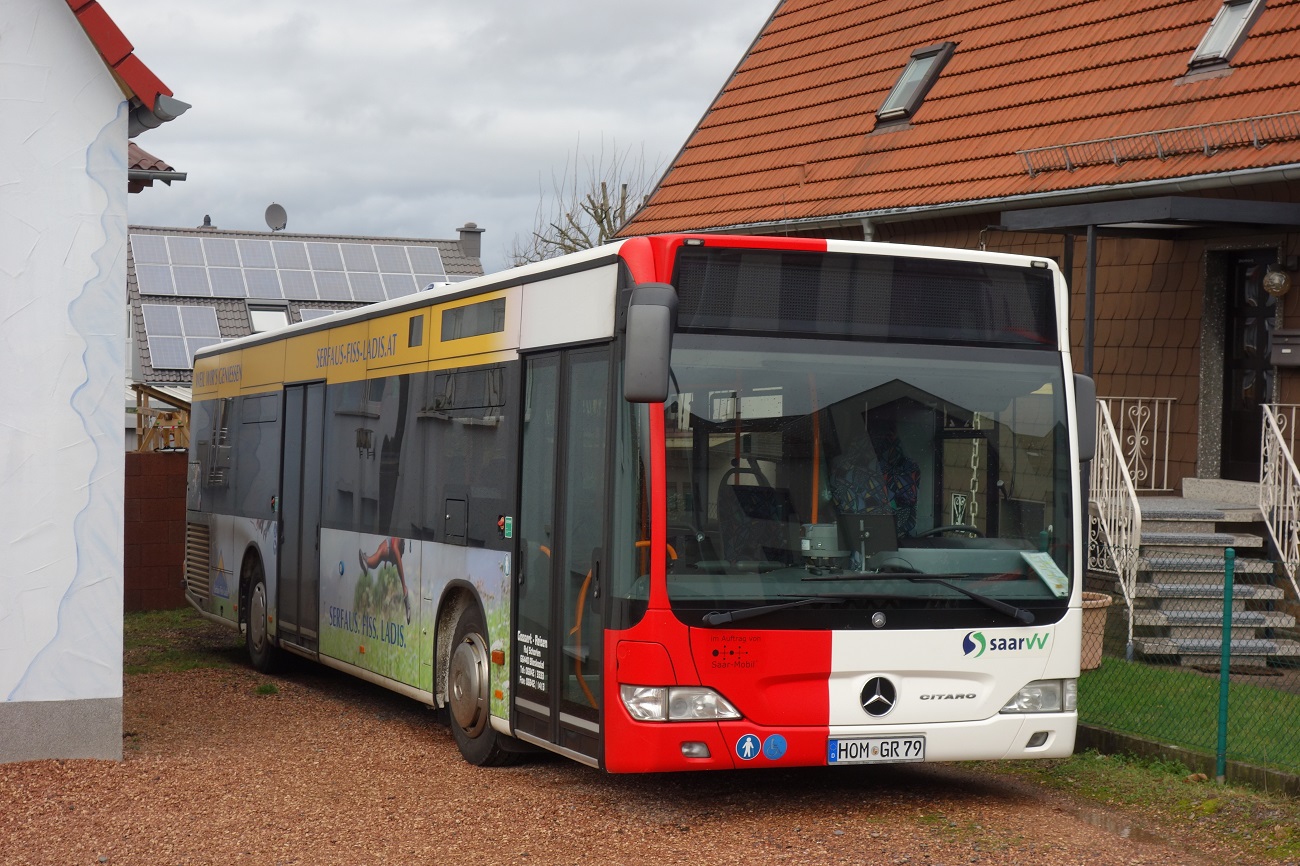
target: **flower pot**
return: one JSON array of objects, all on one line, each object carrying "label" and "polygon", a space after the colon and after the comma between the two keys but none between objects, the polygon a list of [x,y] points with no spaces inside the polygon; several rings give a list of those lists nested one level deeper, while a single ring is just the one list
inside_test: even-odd
[{"label": "flower pot", "polygon": [[1081,669],[1090,670],[1099,668],[1101,660],[1105,629],[1107,610],[1113,600],[1110,596],[1102,593],[1082,592],[1082,630]]}]

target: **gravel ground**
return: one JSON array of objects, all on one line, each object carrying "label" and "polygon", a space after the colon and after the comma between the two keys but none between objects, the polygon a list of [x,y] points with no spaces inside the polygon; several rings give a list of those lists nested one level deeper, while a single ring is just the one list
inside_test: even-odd
[{"label": "gravel ground", "polygon": [[[396,695],[312,665],[299,664],[282,677],[266,677],[244,667],[134,675],[126,680],[124,762],[46,761],[0,766],[0,864],[501,864],[649,863],[658,864],[848,863],[867,864],[1125,864],[1214,864],[1240,861],[1134,828],[1127,816],[1084,806],[1027,783],[962,767],[929,765],[625,777],[609,775],[547,755],[508,769],[478,769],[462,761],[449,732],[428,709]],[[276,694],[258,694],[268,682],[279,688]]]}]

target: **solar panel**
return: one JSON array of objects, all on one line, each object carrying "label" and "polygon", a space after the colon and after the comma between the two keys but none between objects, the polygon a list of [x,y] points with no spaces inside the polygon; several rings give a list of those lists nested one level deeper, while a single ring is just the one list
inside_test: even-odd
[{"label": "solar panel", "polygon": [[161,236],[148,234],[131,234],[130,239],[132,255],[137,265],[144,264],[169,264],[170,260],[168,256],[165,238]]},{"label": "solar panel", "polygon": [[445,269],[442,263],[439,250],[435,247],[430,246],[422,247],[414,247],[408,246],[406,249],[415,273],[429,273],[437,275],[445,275]]},{"label": "solar panel", "polygon": [[376,272],[378,270],[373,247],[369,245],[353,244],[340,244],[344,262],[348,271]]},{"label": "solar panel", "polygon": [[193,367],[192,360],[187,351],[185,338],[179,337],[147,336],[151,365],[156,369],[189,369]]},{"label": "solar panel", "polygon": [[408,274],[382,274],[386,294],[390,299],[412,294],[417,290],[414,278]]},{"label": "solar panel", "polygon": [[277,272],[272,270],[254,269],[245,269],[244,274],[249,297],[263,299],[279,299],[283,297]]},{"label": "solar panel", "polygon": [[375,245],[374,251],[378,260],[380,271],[386,273],[410,273],[411,270],[405,248],[397,245]]},{"label": "solar panel", "polygon": [[306,247],[314,270],[340,271],[344,270],[338,244],[318,242],[309,242]]},{"label": "solar panel", "polygon": [[327,271],[317,271],[315,275],[318,293],[321,300],[342,301],[351,301],[352,297],[345,274],[341,272]]},{"label": "solar panel", "polygon": [[175,290],[172,279],[171,268],[164,265],[155,265],[137,264],[136,269],[137,283],[142,294],[153,295],[175,295]]},{"label": "solar panel", "polygon": [[164,336],[184,336],[179,306],[169,305],[141,304],[146,332],[151,335]]},{"label": "solar panel", "polygon": [[256,239],[239,239],[238,244],[242,262],[244,268],[272,268],[276,266],[269,241]]},{"label": "solar panel", "polygon": [[349,273],[349,280],[353,297],[357,300],[371,302],[381,301],[385,299],[384,287],[379,274],[373,273]]},{"label": "solar panel", "polygon": [[186,348],[188,356],[188,366],[192,368],[195,353],[200,349],[223,342],[218,338],[197,337],[195,338],[186,338]]},{"label": "solar panel", "polygon": [[242,270],[231,268],[209,268],[209,274],[213,296],[220,297],[233,297],[242,298],[247,296]]},{"label": "solar panel", "polygon": [[308,270],[280,270],[279,274],[285,298],[292,300],[313,300],[318,299],[312,273]]},{"label": "solar panel", "polygon": [[141,308],[144,319],[151,365],[156,369],[190,369],[193,365],[193,354],[197,349],[221,342],[219,326],[215,309],[205,306],[189,306],[142,304]]},{"label": "solar panel", "polygon": [[189,306],[178,307],[183,335],[187,337],[209,337],[220,339],[220,330],[215,312],[211,307]]},{"label": "solar panel", "polygon": [[206,264],[204,258],[200,238],[184,236],[168,236],[167,243],[170,253],[172,265],[181,265],[202,266]]},{"label": "solar panel", "polygon": [[273,244],[277,266],[282,269],[310,270],[310,265],[305,246],[301,241],[275,241]]},{"label": "solar panel", "polygon": [[231,298],[313,300],[374,302],[409,295],[431,284],[448,281],[437,247],[387,243],[376,244],[181,235],[131,234],[138,286],[142,295]]},{"label": "solar panel", "polygon": [[322,318],[333,314],[340,311],[328,309],[303,307],[298,310],[300,321],[307,321]]},{"label": "solar panel", "polygon": [[233,267],[240,267],[240,261],[235,240],[230,238],[203,238],[203,247],[206,257],[208,266]]},{"label": "solar panel", "polygon": [[211,292],[208,281],[207,270],[201,267],[178,266],[171,269],[177,295],[209,296]]}]

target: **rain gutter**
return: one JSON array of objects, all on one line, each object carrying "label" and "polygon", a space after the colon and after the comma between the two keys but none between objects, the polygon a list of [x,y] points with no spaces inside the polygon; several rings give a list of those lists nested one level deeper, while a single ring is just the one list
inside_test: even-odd
[{"label": "rain gutter", "polygon": [[956,216],[1002,209],[1007,205],[1026,206],[1048,206],[1089,203],[1127,197],[1139,198],[1163,194],[1183,193],[1226,187],[1244,187],[1263,183],[1300,180],[1300,163],[1280,166],[1246,169],[1209,175],[1197,175],[1119,185],[1100,185],[1078,189],[997,197],[963,202],[860,211],[828,217],[813,217],[737,224],[694,230],[702,233],[757,232],[768,229],[798,227],[812,229],[866,224],[864,228],[870,237],[870,224],[904,222],[913,217],[939,217]]}]

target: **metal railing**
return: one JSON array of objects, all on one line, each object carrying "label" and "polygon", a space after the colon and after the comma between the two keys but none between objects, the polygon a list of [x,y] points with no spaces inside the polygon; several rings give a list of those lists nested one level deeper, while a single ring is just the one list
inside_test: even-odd
[{"label": "metal railing", "polygon": [[1264,404],[1263,409],[1263,423],[1261,447],[1261,473],[1259,491],[1259,506],[1271,537],[1296,594],[1300,598],[1300,587],[1297,583],[1297,568],[1300,564],[1300,471],[1293,459],[1297,416],[1300,411],[1300,406],[1289,404]]},{"label": "metal railing", "polygon": [[[1130,613],[1140,560],[1139,551],[1141,540],[1141,513],[1135,489],[1108,403],[1099,398],[1097,409],[1097,450],[1091,465],[1089,490],[1091,515],[1088,565],[1090,570],[1115,573]],[[1129,615],[1129,643],[1132,643],[1132,615]]]},{"label": "metal railing", "polygon": [[1107,404],[1116,427],[1117,437],[1123,449],[1124,459],[1135,489],[1140,492],[1160,492],[1172,490],[1168,478],[1169,449],[1172,426],[1172,409],[1176,398],[1136,397],[1099,397],[1098,402]]}]

